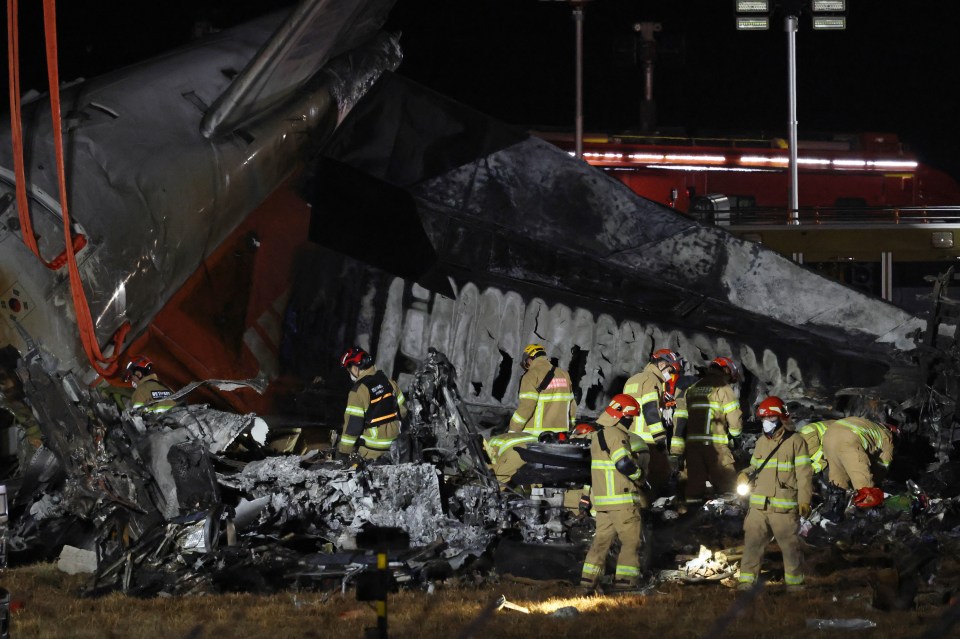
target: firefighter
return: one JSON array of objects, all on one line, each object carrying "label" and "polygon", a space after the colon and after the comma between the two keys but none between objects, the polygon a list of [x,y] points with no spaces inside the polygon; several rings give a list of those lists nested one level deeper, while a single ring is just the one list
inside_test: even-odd
[{"label": "firefighter", "polygon": [[348,396],[342,431],[338,444],[338,454],[347,455],[356,452],[365,459],[376,459],[389,451],[400,432],[401,420],[407,413],[404,397],[397,384],[375,366],[371,355],[356,345],[347,349],[340,358],[340,364],[349,374],[353,384]]},{"label": "firefighter", "polygon": [[679,403],[670,453],[678,459],[685,458],[687,477],[685,489],[687,502],[698,502],[703,499],[708,479],[718,494],[734,490],[736,474],[731,446],[738,447],[742,430],[742,412],[732,384],[740,380],[739,369],[733,360],[725,357],[718,357],[712,361],[704,377],[690,386],[684,393],[684,407]]},{"label": "firefighter", "polygon": [[873,487],[882,480],[893,458],[893,440],[891,432],[884,426],[861,417],[849,416],[842,419],[828,422],[822,440],[823,454],[828,472],[829,482],[840,488],[846,489],[852,486],[854,490]]},{"label": "firefighter", "polygon": [[576,404],[572,389],[572,382],[568,373],[550,362],[542,345],[530,344],[523,350],[520,363],[525,372],[520,381],[518,406],[510,421],[509,431],[496,436],[487,441],[485,447],[491,462],[491,468],[501,483],[508,484],[514,474],[524,463],[517,450],[539,440],[554,437],[559,433],[567,433],[573,427],[576,414]]},{"label": "firefighter", "polygon": [[633,397],[641,407],[640,416],[632,422],[631,432],[641,437],[650,451],[650,471],[648,479],[655,494],[660,492],[668,483],[671,470],[666,453],[667,433],[661,411],[665,404],[665,385],[683,370],[680,355],[668,349],[662,349],[654,352],[644,370],[628,379],[622,392]]},{"label": "firefighter", "polygon": [[805,441],[811,458],[811,466],[814,473],[820,473],[827,465],[823,450],[823,440],[824,434],[830,421],[819,421],[806,424],[798,431]]},{"label": "firefighter", "polygon": [[575,424],[577,407],[571,379],[567,372],[551,363],[543,346],[539,344],[530,344],[524,348],[521,358],[521,365],[525,371],[521,378],[519,387],[518,406],[511,419],[509,430],[513,432],[521,432],[538,437],[544,433],[552,433],[569,432]]},{"label": "firefighter", "polygon": [[12,428],[16,446],[17,460],[22,473],[37,449],[43,445],[43,437],[40,426],[31,409],[26,403],[22,385],[15,372],[18,355],[11,346],[0,350],[0,434],[6,435],[4,428]]},{"label": "firefighter", "polygon": [[125,380],[130,382],[134,390],[131,398],[132,408],[145,410],[151,412],[165,412],[177,404],[173,401],[164,399],[172,394],[171,390],[165,385],[159,381],[158,376],[153,372],[152,363],[149,359],[143,356],[139,355],[132,357],[125,370]]},{"label": "firefighter", "polygon": [[807,446],[802,436],[788,429],[789,415],[781,398],[770,396],[761,402],[757,410],[757,416],[762,422],[763,435],[758,439],[751,460],[750,471],[741,473],[738,479],[738,492],[749,492],[749,511],[744,522],[745,541],[738,586],[743,589],[750,588],[757,581],[764,552],[772,534],[781,549],[784,567],[784,581],[789,591],[802,588],[804,577],[801,565],[802,557],[797,535],[800,517],[809,517],[811,510],[812,486],[812,470]]},{"label": "firefighter", "polygon": [[608,550],[617,537],[621,545],[617,561],[614,583],[615,588],[626,589],[636,587],[640,577],[640,559],[639,555],[642,533],[642,523],[639,502],[640,488],[649,460],[648,449],[642,438],[630,431],[631,422],[639,416],[640,410],[636,401],[628,394],[617,394],[596,421],[597,429],[586,435],[590,440],[591,462],[591,504],[596,513],[596,532],[582,568],[581,584],[589,593],[596,590],[604,570]]}]

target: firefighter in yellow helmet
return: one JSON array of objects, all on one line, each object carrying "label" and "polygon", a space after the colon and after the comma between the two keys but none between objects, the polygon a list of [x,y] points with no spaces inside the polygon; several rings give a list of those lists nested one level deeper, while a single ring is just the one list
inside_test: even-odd
[{"label": "firefighter in yellow helmet", "polygon": [[355,451],[364,459],[376,459],[389,451],[400,432],[401,420],[406,414],[405,399],[397,384],[376,368],[369,353],[355,346],[346,350],[340,359],[341,366],[346,369],[354,383],[348,396],[342,432],[338,444],[338,453],[346,455]]},{"label": "firefighter in yellow helmet", "polygon": [[648,479],[655,494],[666,486],[670,477],[671,468],[665,452],[666,448],[667,433],[661,411],[665,403],[664,395],[666,383],[671,380],[672,376],[682,372],[682,361],[678,353],[667,349],[661,349],[653,353],[650,361],[642,371],[629,378],[624,385],[623,392],[633,397],[640,406],[640,414],[633,422],[631,431],[642,438],[650,450],[650,473]]},{"label": "firefighter in yellow helmet", "polygon": [[640,562],[639,553],[642,534],[642,523],[639,503],[640,487],[649,459],[647,447],[642,438],[630,431],[631,422],[639,416],[639,407],[631,395],[617,394],[596,421],[597,429],[589,434],[591,457],[591,501],[596,514],[596,532],[582,568],[581,585],[588,591],[595,591],[603,573],[608,550],[617,537],[621,545],[617,561],[614,584],[616,588],[628,589],[636,586],[640,576]]},{"label": "firefighter in yellow helmet", "polygon": [[730,447],[737,442],[742,434],[742,412],[732,384],[739,380],[739,369],[730,358],[719,357],[712,361],[704,377],[689,387],[684,394],[685,406],[682,412],[683,417],[676,419],[670,453],[676,457],[685,456],[687,473],[686,498],[688,502],[697,502],[703,499],[708,479],[717,493],[732,491],[735,487],[736,473],[733,456]]},{"label": "firefighter in yellow helmet", "polygon": [[524,463],[517,450],[539,440],[542,434],[567,433],[573,427],[576,414],[576,403],[569,374],[561,368],[552,365],[542,345],[530,344],[524,348],[520,363],[525,372],[520,381],[518,406],[511,418],[508,432],[494,436],[484,445],[491,462],[491,468],[501,483],[508,484],[514,474]]},{"label": "firefighter in yellow helmet", "polygon": [[125,379],[130,382],[134,389],[131,399],[133,409],[138,409],[150,412],[165,412],[176,405],[175,401],[166,400],[173,392],[159,380],[157,374],[153,372],[152,363],[147,357],[137,355],[131,358],[126,368]]},{"label": "firefighter in yellow helmet", "polygon": [[539,344],[530,344],[524,348],[520,365],[526,370],[521,378],[519,388],[518,405],[511,419],[509,430],[538,436],[546,432],[558,433],[570,431],[575,424],[577,407],[570,376],[567,371],[553,365],[547,356],[544,347]]},{"label": "firefighter in yellow helmet", "polygon": [[811,510],[813,473],[806,443],[801,435],[788,429],[789,415],[781,398],[770,396],[758,405],[757,415],[762,421],[763,434],[757,441],[751,460],[750,470],[740,474],[738,481],[738,493],[749,494],[750,509],[744,522],[744,551],[740,569],[739,588],[749,588],[757,581],[764,552],[772,534],[780,547],[783,557],[785,585],[791,590],[802,587],[804,576],[801,565],[802,557],[797,535],[800,517],[809,517]]}]

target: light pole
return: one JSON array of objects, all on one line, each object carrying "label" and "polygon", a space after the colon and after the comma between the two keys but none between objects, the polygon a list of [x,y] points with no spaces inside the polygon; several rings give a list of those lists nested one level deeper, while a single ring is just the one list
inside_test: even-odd
[{"label": "light pole", "polygon": [[798,135],[796,73],[796,37],[801,13],[808,9],[812,15],[812,25],[815,30],[843,30],[846,26],[846,0],[746,0],[735,0],[736,26],[738,30],[768,30],[771,16],[776,9],[782,9],[785,16],[784,22],[788,45],[788,100],[789,208],[788,223],[794,225],[799,224],[798,159],[797,149],[798,143]]},{"label": "light pole", "polygon": [[583,151],[583,39],[584,7],[590,0],[540,0],[544,1],[561,1],[566,2],[571,6],[575,27],[575,154],[578,159],[582,159]]}]

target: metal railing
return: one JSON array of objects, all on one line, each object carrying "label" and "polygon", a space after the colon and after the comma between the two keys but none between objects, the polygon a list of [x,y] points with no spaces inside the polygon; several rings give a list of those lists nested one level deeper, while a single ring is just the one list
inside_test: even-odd
[{"label": "metal railing", "polygon": [[[797,212],[800,226],[852,226],[907,225],[912,226],[928,224],[943,225],[960,225],[960,206],[937,206],[932,207],[801,207]],[[786,208],[773,208],[755,207],[724,210],[694,210],[688,214],[702,223],[723,226],[797,226],[797,222],[791,222],[791,210]]]}]

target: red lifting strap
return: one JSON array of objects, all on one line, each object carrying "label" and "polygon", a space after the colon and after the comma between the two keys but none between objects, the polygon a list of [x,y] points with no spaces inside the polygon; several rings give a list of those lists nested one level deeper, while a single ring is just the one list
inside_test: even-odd
[{"label": "red lifting strap", "polygon": [[104,356],[97,341],[93,322],[76,259],[76,253],[87,243],[83,235],[72,236],[67,200],[63,150],[57,54],[55,0],[43,1],[48,79],[60,201],[63,221],[65,251],[49,263],[41,255],[34,232],[28,204],[23,153],[22,119],[20,105],[19,52],[18,31],[18,0],[8,0],[7,6],[11,120],[11,129],[18,210],[24,242],[37,257],[49,268],[55,270],[67,265],[73,302],[82,344],[89,361],[98,374],[105,377],[111,376],[117,371],[120,346],[130,329],[129,323],[124,323],[113,337],[114,353],[109,357]]}]

